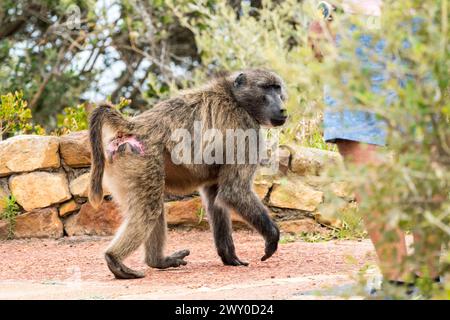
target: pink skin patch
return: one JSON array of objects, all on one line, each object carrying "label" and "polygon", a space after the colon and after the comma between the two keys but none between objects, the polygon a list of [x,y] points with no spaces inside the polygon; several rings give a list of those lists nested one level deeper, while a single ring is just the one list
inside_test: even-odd
[{"label": "pink skin patch", "polygon": [[122,152],[129,151],[136,154],[144,155],[144,149],[142,143],[138,141],[136,137],[132,135],[123,135],[119,133],[115,139],[109,142],[107,149],[108,156],[112,160],[118,153]]}]

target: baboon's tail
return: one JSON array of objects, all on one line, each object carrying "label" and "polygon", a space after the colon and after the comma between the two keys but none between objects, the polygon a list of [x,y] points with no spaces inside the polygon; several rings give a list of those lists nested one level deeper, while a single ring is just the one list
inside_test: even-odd
[{"label": "baboon's tail", "polygon": [[99,207],[103,199],[103,191],[102,184],[105,161],[105,157],[102,138],[102,129],[104,124],[108,124],[113,130],[128,132],[131,128],[130,122],[123,118],[123,116],[116,110],[112,104],[108,103],[102,103],[94,110],[90,116],[89,123],[89,133],[92,159],[90,179],[89,198],[91,205],[95,208]]}]

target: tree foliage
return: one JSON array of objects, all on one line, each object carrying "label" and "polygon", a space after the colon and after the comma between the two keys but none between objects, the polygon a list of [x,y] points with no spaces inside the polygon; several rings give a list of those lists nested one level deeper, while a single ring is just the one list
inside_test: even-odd
[{"label": "tree foliage", "polygon": [[51,0],[11,1],[0,2],[0,92],[4,93],[22,90],[36,121],[44,123],[48,127],[56,127],[56,115],[66,107],[77,105],[86,101],[110,98],[117,103],[121,96],[133,99],[135,109],[143,108],[147,98],[153,97],[160,92],[147,79],[150,74],[158,79],[159,85],[175,80],[176,67],[182,68],[185,73],[198,58],[194,40],[189,30],[180,27],[169,11],[165,9],[164,1],[144,1],[140,0],[122,1],[111,0],[107,1],[74,0],[56,1]]}]

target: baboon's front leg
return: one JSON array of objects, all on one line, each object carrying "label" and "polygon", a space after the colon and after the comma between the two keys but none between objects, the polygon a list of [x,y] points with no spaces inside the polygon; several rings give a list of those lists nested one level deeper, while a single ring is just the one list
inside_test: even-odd
[{"label": "baboon's front leg", "polygon": [[164,248],[166,240],[166,234],[167,230],[164,212],[162,212],[157,221],[154,228],[150,233],[145,241],[145,253],[146,255],[145,260],[147,264],[151,267],[160,269],[164,269],[172,267],[178,267],[182,265],[186,265],[188,263],[183,259],[190,254],[190,250],[181,250],[176,252],[169,256],[164,256]]},{"label": "baboon's front leg", "polygon": [[201,191],[202,198],[206,208],[214,238],[215,245],[217,249],[218,254],[225,265],[240,266],[247,266],[248,263],[240,260],[236,254],[232,236],[232,226],[229,211],[215,203],[218,191],[218,185],[213,185],[211,186],[203,187]]},{"label": "baboon's front leg", "polygon": [[265,241],[265,254],[260,261],[264,261],[271,257],[276,251],[278,247],[278,242],[280,237],[280,233],[278,228],[274,222],[270,218],[267,210],[256,195],[255,196],[251,190],[243,191],[239,194],[233,193],[229,193],[225,195],[219,194],[219,198],[229,206],[232,208],[264,237]]},{"label": "baboon's front leg", "polygon": [[259,232],[265,238],[265,254],[260,260],[265,261],[275,253],[278,247],[278,242],[280,237],[280,233],[278,227],[271,219],[267,209],[252,189],[252,181],[253,171],[237,166],[230,166],[221,172],[218,195],[216,200],[235,210],[238,214]]}]

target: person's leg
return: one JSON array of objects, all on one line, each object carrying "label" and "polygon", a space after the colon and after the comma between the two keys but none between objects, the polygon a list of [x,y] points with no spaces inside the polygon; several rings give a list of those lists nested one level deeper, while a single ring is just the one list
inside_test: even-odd
[{"label": "person's leg", "polygon": [[[384,278],[388,280],[401,281],[408,280],[409,272],[402,267],[404,261],[407,255],[407,251],[405,239],[405,234],[398,228],[392,228],[387,226],[382,212],[374,212],[363,217],[364,224],[375,248],[378,258],[381,271]],[[362,166],[367,165],[376,165],[381,162],[378,147],[374,145],[365,144],[348,140],[338,140],[336,143],[340,153],[343,157],[345,162],[347,162]],[[386,241],[385,236],[388,232],[392,234],[392,240]],[[362,201],[360,195],[356,191],[356,202]]]}]

